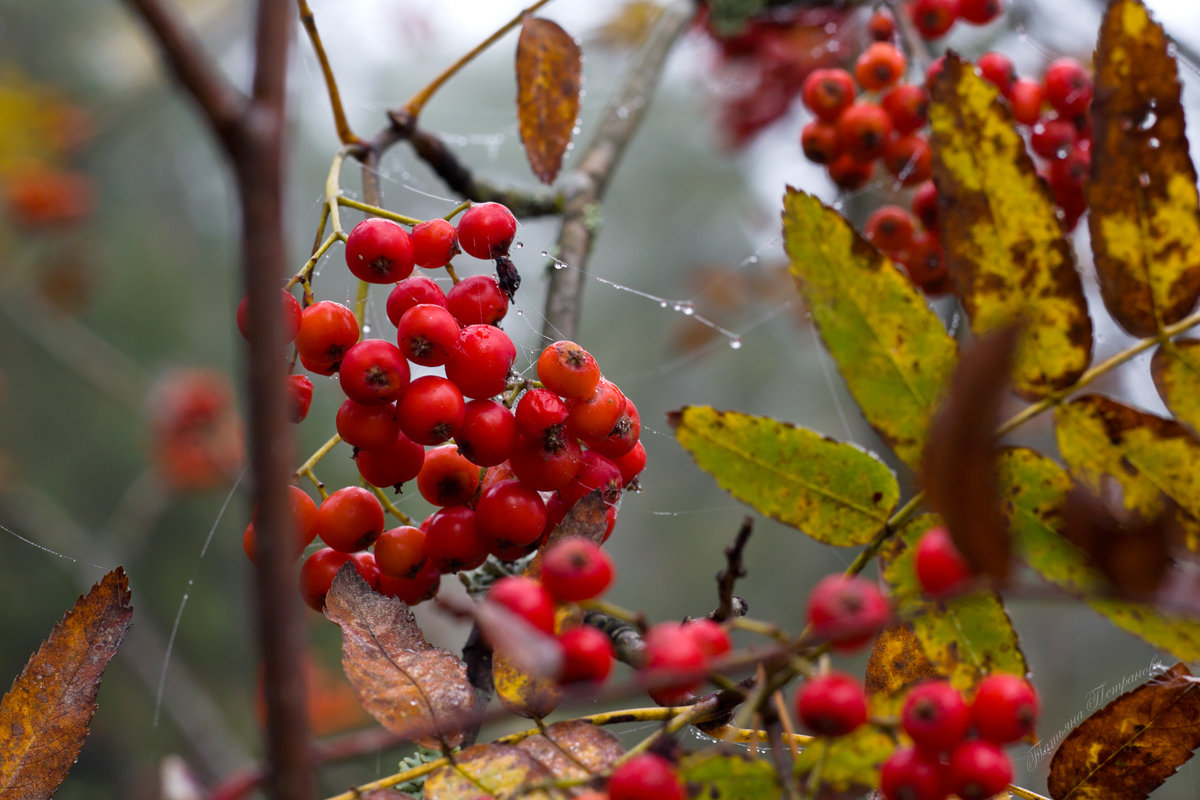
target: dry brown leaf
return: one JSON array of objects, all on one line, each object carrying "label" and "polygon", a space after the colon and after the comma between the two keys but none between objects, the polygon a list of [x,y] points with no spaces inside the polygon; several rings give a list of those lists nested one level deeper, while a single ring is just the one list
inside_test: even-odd
[{"label": "dry brown leaf", "polygon": [[457,746],[463,739],[462,728],[469,723],[474,705],[474,692],[466,674],[466,666],[454,653],[428,645],[411,610],[400,600],[378,594],[359,576],[351,563],[340,569],[326,598],[326,616],[343,630],[343,668],[364,708],[389,730],[431,748]]},{"label": "dry brown leaf", "polygon": [[[529,784],[553,779],[553,775],[540,763],[527,753],[513,745],[483,744],[470,747],[455,756],[455,764],[442,767],[431,773],[424,786],[424,797],[428,800],[472,800],[486,794],[499,798],[513,797],[518,789]],[[522,800],[556,800],[567,797],[563,790],[539,791],[520,793]]]},{"label": "dry brown leaf", "polygon": [[908,689],[925,680],[940,677],[939,673],[927,656],[910,623],[899,620],[882,630],[877,637],[867,663],[864,683],[873,714],[881,716],[895,715],[899,713]]},{"label": "dry brown leaf", "polygon": [[552,20],[528,16],[524,21],[517,45],[516,68],[518,90],[517,107],[520,133],[532,171],[544,183],[552,183],[559,171],[579,115],[582,62],[580,48],[571,36]]},{"label": "dry brown leaf", "polygon": [[86,596],[80,597],[31,658],[0,704],[0,800],[36,800],[53,796],[77,759],[96,707],[96,699],[103,672],[130,628],[132,613],[128,578],[120,566],[94,585]]},{"label": "dry brown leaf", "polygon": [[557,778],[576,779],[587,778],[607,771],[625,751],[616,736],[592,724],[577,720],[569,720],[553,724],[547,728],[544,735],[537,735],[524,739],[516,746],[530,755],[545,767]]}]

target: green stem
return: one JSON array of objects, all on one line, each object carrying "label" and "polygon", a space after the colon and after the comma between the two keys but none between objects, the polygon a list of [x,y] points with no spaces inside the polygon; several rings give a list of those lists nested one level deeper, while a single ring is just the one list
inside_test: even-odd
[{"label": "green stem", "polygon": [[[338,443],[342,441],[339,435],[335,434],[312,454],[301,466],[296,469],[294,476],[299,477],[307,474],[311,474],[316,464],[335,447]],[[311,475],[310,478],[316,482],[315,475]]]},{"label": "green stem", "polygon": [[344,196],[337,196],[338,205],[349,207],[372,215],[408,225],[416,225],[424,221],[393,212],[384,208],[355,200]]}]

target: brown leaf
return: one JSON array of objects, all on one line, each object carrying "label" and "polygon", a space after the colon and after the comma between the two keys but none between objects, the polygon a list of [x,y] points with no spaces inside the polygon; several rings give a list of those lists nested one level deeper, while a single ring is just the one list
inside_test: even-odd
[{"label": "brown leaf", "polygon": [[470,618],[478,627],[488,645],[497,653],[505,654],[516,668],[540,677],[556,677],[561,669],[562,651],[555,638],[534,627],[521,617],[498,603],[488,602],[475,603],[464,597],[445,596],[438,599],[439,605],[460,616]]},{"label": "brown leaf", "polygon": [[462,727],[468,723],[474,704],[473,688],[467,678],[465,663],[448,651],[428,645],[413,614],[402,601],[375,593],[349,563],[339,571],[326,598],[326,616],[343,630],[343,668],[364,708],[389,730],[431,748],[456,746],[462,742]]},{"label": "brown leaf", "polygon": [[518,748],[525,751],[558,778],[583,779],[607,771],[625,751],[617,737],[592,724],[574,719],[552,724],[546,729],[545,734],[528,737],[517,744]]},{"label": "brown leaf", "polygon": [[1189,156],[1178,71],[1162,27],[1152,20],[1141,0],[1115,0],[1105,14],[1097,44],[1095,94],[1091,109],[1094,126],[1090,180],[1084,185],[1089,207],[1089,228],[1100,290],[1106,307],[1117,322],[1134,336],[1147,337],[1187,315],[1200,295],[1200,215],[1194,166]]},{"label": "brown leaf", "polygon": [[1019,325],[1007,325],[982,336],[962,357],[953,374],[948,394],[933,422],[924,458],[923,481],[930,507],[941,515],[956,545],[976,572],[990,577],[998,583],[1005,582],[1010,567],[1011,545],[1001,509],[994,469],[997,452],[996,429],[1020,331]]},{"label": "brown leaf", "polygon": [[925,680],[940,677],[938,671],[926,655],[909,622],[900,621],[891,624],[880,632],[876,639],[868,660],[864,683],[873,714],[880,716],[898,715],[908,689]]},{"label": "brown leaf", "polygon": [[96,698],[104,670],[130,628],[132,613],[127,575],[119,566],[94,586],[85,597],[80,597],[31,658],[0,704],[0,800],[32,800],[52,797],[77,759],[96,707]]},{"label": "brown leaf", "polygon": [[[513,797],[518,789],[530,783],[550,780],[554,777],[544,766],[523,750],[511,745],[483,744],[469,747],[455,756],[455,764],[436,769],[424,784],[424,797],[428,800],[472,800],[486,794],[499,798]],[[524,800],[548,800],[567,797],[562,790],[523,792],[519,796]]]},{"label": "brown leaf", "polygon": [[1139,800],[1146,797],[1192,757],[1194,749],[1200,745],[1200,691],[1184,664],[1177,664],[1171,670],[1120,696],[1085,720],[1064,739],[1051,761],[1048,788],[1053,800],[1078,800],[1099,799]]},{"label": "brown leaf", "polygon": [[520,134],[533,172],[544,183],[552,183],[559,170],[579,114],[582,63],[579,46],[569,34],[551,20],[526,16],[518,42],[516,68],[518,89],[517,102]]}]

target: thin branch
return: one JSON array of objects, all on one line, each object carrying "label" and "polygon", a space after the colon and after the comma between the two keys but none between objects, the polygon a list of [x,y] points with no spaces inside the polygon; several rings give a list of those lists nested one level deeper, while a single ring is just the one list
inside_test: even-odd
[{"label": "thin branch", "polygon": [[745,517],[733,544],[724,550],[727,561],[727,567],[717,573],[719,604],[716,610],[709,615],[711,619],[717,622],[723,622],[734,616],[743,616],[749,608],[743,599],[740,604],[734,602],[739,599],[733,595],[736,581],[746,575],[743,559],[744,548],[753,530],[753,517]]},{"label": "thin branch", "polygon": [[297,0],[300,18],[321,68],[329,97],[337,133],[342,145],[361,145],[362,141],[351,129],[347,120],[339,89],[315,22],[315,17],[306,0]]},{"label": "thin branch", "polygon": [[544,336],[549,339],[573,338],[577,335],[583,286],[592,244],[597,231],[596,212],[617,165],[633,135],[639,127],[673,45],[687,28],[694,14],[690,6],[672,5],[664,11],[601,121],[579,164],[563,183],[568,187],[565,201],[564,218],[555,255],[574,269],[551,270],[545,310]]}]

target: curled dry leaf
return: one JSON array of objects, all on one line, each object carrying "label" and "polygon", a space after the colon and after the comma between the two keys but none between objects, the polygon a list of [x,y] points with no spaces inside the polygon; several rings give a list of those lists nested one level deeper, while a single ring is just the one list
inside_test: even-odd
[{"label": "curled dry leaf", "polygon": [[544,183],[552,183],[560,168],[579,115],[582,61],[579,46],[567,32],[551,20],[529,16],[524,21],[517,45],[516,68],[518,91],[517,106],[520,134],[533,172]]},{"label": "curled dry leaf", "polygon": [[539,734],[522,740],[516,746],[538,761],[557,778],[580,779],[606,772],[625,751],[616,736],[592,724],[577,720],[568,720],[548,726],[544,735]]},{"label": "curled dry leaf", "polygon": [[456,655],[427,643],[414,616],[403,602],[375,593],[349,563],[339,571],[326,598],[326,616],[341,628],[343,636],[343,668],[364,708],[390,731],[432,748],[457,746],[463,739],[462,729],[471,721],[475,692],[466,676],[466,666]]},{"label": "curled dry leaf", "polygon": [[949,392],[933,423],[924,460],[923,483],[931,507],[941,515],[955,544],[976,573],[986,575],[1001,585],[1008,577],[1011,555],[1009,535],[1002,513],[994,471],[997,449],[996,429],[1018,341],[1019,329],[1016,324],[1008,324],[982,336],[963,356],[952,377]]},{"label": "curled dry leaf", "polygon": [[121,566],[110,572],[73,606],[32,656],[0,704],[0,800],[38,800],[53,796],[76,760],[89,729],[103,672],[130,628],[132,612],[128,579]]},{"label": "curled dry leaf", "polygon": [[1049,793],[1054,800],[1099,800],[1104,799],[1139,800],[1145,798],[1190,759],[1200,743],[1200,687],[1183,664],[1178,664],[1162,675],[1155,676],[1139,687],[1121,695],[1092,715],[1067,735],[1053,756],[1048,779]]}]

